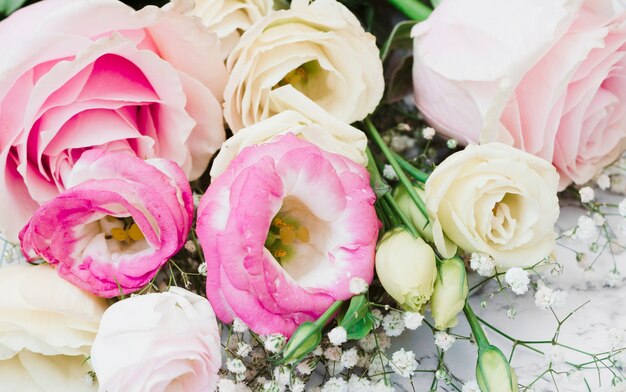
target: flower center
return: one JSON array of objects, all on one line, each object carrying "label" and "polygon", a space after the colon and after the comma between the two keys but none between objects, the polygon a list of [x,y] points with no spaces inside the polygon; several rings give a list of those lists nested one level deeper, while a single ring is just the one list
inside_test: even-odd
[{"label": "flower center", "polygon": [[308,243],[310,239],[310,235],[308,229],[293,219],[290,219],[280,213],[272,220],[266,241],[265,246],[272,254],[281,265],[285,259],[293,255],[295,251],[294,246],[297,242]]},{"label": "flower center", "polygon": [[322,68],[317,60],[312,60],[301,65],[288,73],[273,87],[274,89],[288,85],[290,85],[311,99],[315,101],[322,99],[327,92],[327,87],[329,84],[329,74]]},{"label": "flower center", "polygon": [[118,218],[108,215],[107,215],[98,222],[102,231],[105,235],[105,240],[113,240],[122,243],[128,244],[139,241],[144,240],[145,238],[139,227],[131,217]]},{"label": "flower center", "polygon": [[495,204],[492,210],[493,215],[491,221],[490,230],[488,237],[494,242],[498,244],[507,244],[511,239],[515,231],[517,220],[512,216],[512,212],[508,202],[515,202],[513,195],[506,194],[501,201]]}]

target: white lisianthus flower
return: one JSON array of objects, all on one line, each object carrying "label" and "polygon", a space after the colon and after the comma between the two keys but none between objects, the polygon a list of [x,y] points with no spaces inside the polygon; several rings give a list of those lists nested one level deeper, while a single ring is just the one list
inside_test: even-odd
[{"label": "white lisianthus flower", "polygon": [[[281,105],[279,109],[279,113],[267,119],[240,130],[225,142],[213,162],[210,173],[214,179],[225,171],[233,159],[246,147],[266,143],[281,135],[291,133],[302,139],[314,144],[326,151],[342,155],[363,166],[367,166],[367,159],[365,151],[367,146],[367,139],[364,133],[358,129],[333,117],[322,108],[316,105],[308,105],[308,99],[300,94],[289,92],[293,96],[289,104]],[[298,109],[294,109],[297,105]]]},{"label": "white lisianthus flower", "polygon": [[221,44],[222,54],[225,58],[237,44],[242,34],[256,22],[273,11],[273,0],[172,0],[170,6],[179,12],[189,16],[195,16],[199,18],[204,26],[219,37]]},{"label": "white lisianthus flower", "polygon": [[306,106],[319,105],[340,121],[351,123],[362,119],[374,110],[383,95],[384,85],[382,64],[374,36],[364,31],[358,20],[345,6],[334,0],[317,0],[309,4],[309,0],[293,0],[290,9],[277,11],[263,18],[244,33],[239,42],[228,57],[227,64],[230,75],[225,92],[224,116],[233,133],[278,113],[271,106],[275,99],[286,100],[280,97],[298,95],[306,98]]},{"label": "white lisianthus flower", "polygon": [[[133,296],[118,302],[108,308],[104,315],[91,351],[91,360],[100,384],[100,391],[149,392],[160,392],[168,390],[214,390],[219,382],[218,372],[221,365],[221,351],[219,331],[215,315],[207,299],[177,287],[171,287],[168,292],[146,294]],[[229,371],[236,364],[228,364]]]},{"label": "white lisianthus flower", "polygon": [[91,368],[87,360],[102,316],[107,306],[106,301],[85,292],[58,276],[55,270],[49,266],[12,265],[0,269],[0,389],[8,391],[47,391],[52,389],[67,392],[96,391],[98,387],[90,373]]},{"label": "white lisianthus flower", "polygon": [[425,202],[432,226],[434,242],[443,257],[449,258],[455,255],[446,243],[445,236],[467,252],[483,252],[494,258],[497,268],[505,269],[517,266],[533,265],[552,253],[555,247],[556,235],[554,225],[559,215],[557,192],[559,177],[553,166],[547,161],[500,143],[490,143],[481,145],[471,145],[447,158],[435,169],[426,182],[425,191]]}]

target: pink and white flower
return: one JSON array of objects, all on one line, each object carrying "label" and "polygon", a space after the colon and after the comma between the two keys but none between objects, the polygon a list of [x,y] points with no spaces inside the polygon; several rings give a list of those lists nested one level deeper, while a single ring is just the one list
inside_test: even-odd
[{"label": "pink and white flower", "polygon": [[3,44],[0,69],[0,204],[11,207],[0,210],[0,232],[11,241],[16,241],[18,232],[41,204],[52,199],[68,187],[67,176],[85,150],[129,151],[143,159],[158,157],[170,159],[179,165],[190,179],[199,177],[225,138],[220,105],[227,75],[221,56],[218,38],[204,29],[197,21],[175,12],[167,12],[151,5],[137,12],[117,0],[45,0],[18,11],[0,23],[0,40]]},{"label": "pink and white flower", "polygon": [[559,172],[561,189],[572,182],[582,184],[593,178],[602,168],[618,158],[626,147],[626,14],[623,6],[615,8],[611,0],[507,0],[446,0],[437,7],[428,20],[415,26],[413,31],[415,60],[413,74],[416,104],[432,125],[444,134],[470,143],[500,141],[536,155],[553,163]]},{"label": "pink and white flower", "polygon": [[269,143],[245,148],[232,162],[227,170],[215,179],[201,200],[198,210],[197,232],[207,261],[207,295],[218,317],[227,324],[237,317],[259,334],[280,333],[289,337],[300,323],[318,318],[334,301],[351,297],[349,280],[358,277],[369,283],[373,278],[375,246],[379,225],[373,205],[376,197],[369,185],[369,175],[365,169],[343,156],[327,152],[288,133]]},{"label": "pink and white flower", "polygon": [[115,303],[104,314],[91,351],[91,361],[100,385],[100,391],[151,392],[180,391],[184,392],[207,391],[215,391],[219,378],[218,374],[221,364],[221,351],[219,331],[215,315],[209,303],[205,298],[178,287],[171,287],[168,292],[139,295]]},{"label": "pink and white flower", "polygon": [[152,159],[145,161],[125,153],[105,153],[101,151],[90,151],[84,153],[74,167],[68,182],[70,188],[39,208],[19,236],[23,252],[30,260],[42,258],[55,267],[62,277],[87,291],[102,297],[111,297],[136,291],[146,285],[162,265],[184,245],[193,219],[193,201],[190,188],[185,175],[175,163],[164,159]]}]

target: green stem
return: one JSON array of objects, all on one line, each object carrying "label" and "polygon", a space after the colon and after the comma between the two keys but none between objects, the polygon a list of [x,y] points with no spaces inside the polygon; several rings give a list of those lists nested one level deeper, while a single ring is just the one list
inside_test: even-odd
[{"label": "green stem", "polygon": [[393,6],[409,18],[415,20],[420,21],[425,20],[429,16],[432,11],[429,7],[416,0],[388,0]]},{"label": "green stem", "polygon": [[329,320],[334,316],[341,307],[343,305],[344,301],[337,300],[313,323],[317,326],[317,327],[322,328],[326,325]]},{"label": "green stem", "polygon": [[392,195],[390,193],[386,193],[383,197],[384,199],[392,210],[395,215],[399,218],[403,225],[415,238],[420,237],[419,233],[413,224],[411,220],[407,218],[405,214],[400,209]]},{"label": "green stem", "polygon": [[400,166],[393,153],[386,144],[376,128],[369,118],[365,118],[365,124],[372,138],[381,150],[396,173],[400,182],[405,188],[410,197],[427,220],[428,225],[428,221],[427,214],[425,205],[413,187],[410,181]]},{"label": "green stem", "polygon": [[398,162],[401,167],[410,175],[418,181],[422,183],[426,182],[429,176],[429,174],[422,171],[418,169],[399,155],[400,154],[394,153],[394,157]]},{"label": "green stem", "polygon": [[468,301],[466,301],[465,305],[463,310],[479,348],[481,350],[490,346],[490,344],[483,330],[477,317],[474,313]]}]

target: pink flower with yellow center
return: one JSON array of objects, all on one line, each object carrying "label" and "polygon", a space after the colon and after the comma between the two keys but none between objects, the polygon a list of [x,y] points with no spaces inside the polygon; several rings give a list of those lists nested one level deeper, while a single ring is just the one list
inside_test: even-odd
[{"label": "pink flower with yellow center", "polygon": [[373,279],[375,246],[380,225],[374,209],[375,196],[369,185],[369,175],[363,167],[342,156],[325,151],[288,133],[271,143],[245,148],[231,163],[227,170],[215,179],[201,200],[198,210],[197,231],[207,264],[207,295],[218,317],[224,322],[231,322],[236,317],[245,322],[254,331],[262,334],[279,333],[289,337],[301,322],[317,319],[334,301],[352,297],[348,284],[353,277],[369,282]]},{"label": "pink flower with yellow center", "polygon": [[189,184],[185,175],[178,165],[166,159],[150,159],[145,161],[127,153],[110,153],[95,150],[85,152],[75,165],[70,176],[70,187],[55,198],[40,207],[19,235],[23,252],[29,260],[42,258],[55,267],[62,277],[85,290],[101,297],[111,297],[136,291],[148,284],[163,264],[183,246],[191,226],[193,215],[193,201]]}]

